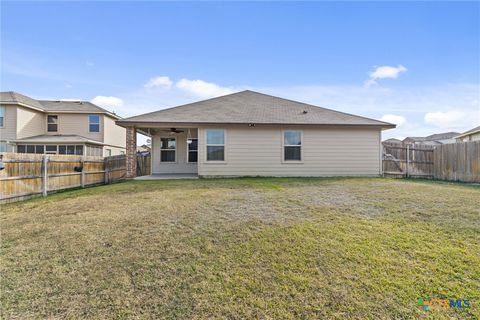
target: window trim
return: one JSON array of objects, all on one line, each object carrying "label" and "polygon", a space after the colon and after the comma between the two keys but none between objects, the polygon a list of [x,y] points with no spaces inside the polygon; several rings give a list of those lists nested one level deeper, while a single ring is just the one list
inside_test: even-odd
[{"label": "window trim", "polygon": [[[101,131],[101,115],[99,114],[89,114],[88,117],[88,132],[91,133],[100,133]],[[90,121],[90,117],[93,116],[98,116],[99,121],[98,121],[98,125],[99,129],[98,131],[90,131],[90,125],[93,124],[97,124],[97,123],[91,123]]]},{"label": "window trim", "polygon": [[[177,153],[178,145],[178,140],[176,136],[161,136],[160,139],[160,149],[159,147],[160,152],[159,157],[159,161],[160,163],[169,164],[177,164],[178,157],[177,159],[178,151]],[[175,151],[175,161],[162,161],[161,156],[162,151]],[[175,149],[162,149],[162,139],[172,139],[172,137],[175,141]]]},{"label": "window trim", "polygon": [[[58,128],[59,130],[59,118],[57,114],[47,114],[46,120],[47,124],[47,128],[46,128],[47,133],[57,133],[59,132]],[[57,130],[55,131],[49,131],[48,128],[49,123],[48,121],[48,117],[51,116],[55,116],[57,117],[57,121],[56,126],[57,124]]]},{"label": "window trim", "polygon": [[0,109],[3,110],[3,121],[1,125],[0,124],[0,128],[5,128],[6,120],[6,107],[2,105],[1,104]]},{"label": "window trim", "polygon": [[[304,160],[304,134],[303,130],[293,129],[284,129],[286,130],[282,130],[281,135],[282,146],[281,147],[281,162],[285,164],[303,164]],[[285,144],[285,132],[290,132],[293,131],[300,132],[300,145],[289,145]],[[300,155],[301,159],[299,160],[285,160],[285,147],[300,147]]]},{"label": "window trim", "polygon": [[195,151],[190,151],[189,149],[188,138],[185,140],[186,144],[186,163],[198,164],[198,155],[199,149],[198,140],[200,139],[196,138],[190,138],[193,142],[193,140],[197,140],[197,150],[194,152],[197,152],[197,161],[195,162],[190,162],[189,159],[189,153]]},{"label": "window trim", "polygon": [[[205,129],[204,135],[205,139],[205,151],[204,162],[208,164],[226,164],[227,162],[227,130],[222,128],[207,128],[209,129]],[[224,160],[208,160],[208,146],[223,146],[224,148]],[[209,130],[216,130],[223,131],[224,133],[224,143],[222,144],[208,144],[207,135]]]}]

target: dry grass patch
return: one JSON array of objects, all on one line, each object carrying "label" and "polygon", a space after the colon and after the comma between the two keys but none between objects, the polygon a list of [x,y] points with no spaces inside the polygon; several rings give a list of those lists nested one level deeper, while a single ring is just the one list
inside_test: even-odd
[{"label": "dry grass patch", "polygon": [[247,318],[292,319],[303,318],[374,319],[413,318],[425,315],[415,307],[418,298],[469,298],[473,305],[471,309],[430,312],[429,315],[440,318],[470,318],[480,316],[480,256],[480,233],[479,188],[453,184],[382,179],[259,179],[240,179],[161,181],[137,181],[58,194],[47,198],[3,206],[1,216],[1,298],[3,318]]}]

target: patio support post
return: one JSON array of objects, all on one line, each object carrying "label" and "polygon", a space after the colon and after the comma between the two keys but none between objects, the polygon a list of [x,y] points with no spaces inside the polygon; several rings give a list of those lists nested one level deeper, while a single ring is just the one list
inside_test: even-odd
[{"label": "patio support post", "polygon": [[136,169],[137,165],[136,150],[137,146],[136,137],[136,128],[132,126],[126,128],[126,178],[129,179],[136,177]]}]

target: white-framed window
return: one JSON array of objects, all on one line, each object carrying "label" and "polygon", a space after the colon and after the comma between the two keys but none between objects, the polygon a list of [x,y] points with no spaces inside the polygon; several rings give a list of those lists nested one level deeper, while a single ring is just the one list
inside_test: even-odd
[{"label": "white-framed window", "polygon": [[47,115],[47,131],[50,132],[57,132],[58,130],[58,116],[56,115]]},{"label": "white-framed window", "polygon": [[221,129],[206,129],[206,161],[225,161],[225,130]]},{"label": "white-framed window", "polygon": [[0,128],[3,128],[5,124],[5,108],[4,106],[0,106]]},{"label": "white-framed window", "polygon": [[196,139],[189,139],[191,140],[191,144],[187,142],[188,147],[187,148],[187,162],[190,163],[197,163],[198,161],[198,139],[194,138]]},{"label": "white-framed window", "polygon": [[[95,146],[89,145],[87,145],[86,148],[86,155],[89,156],[95,156],[99,157],[103,156],[103,152],[102,147]],[[82,150],[83,152],[83,149]]]},{"label": "white-framed window", "polygon": [[283,132],[283,161],[289,162],[291,161],[295,161],[297,162],[302,161],[302,145],[303,135],[302,131],[294,130],[287,130]]},{"label": "white-framed window", "polygon": [[176,162],[176,138],[174,137],[164,137],[166,138],[161,138],[160,155],[160,161],[163,162]]},{"label": "white-framed window", "polygon": [[89,122],[89,132],[100,132],[100,116],[98,115],[90,115],[88,116]]}]

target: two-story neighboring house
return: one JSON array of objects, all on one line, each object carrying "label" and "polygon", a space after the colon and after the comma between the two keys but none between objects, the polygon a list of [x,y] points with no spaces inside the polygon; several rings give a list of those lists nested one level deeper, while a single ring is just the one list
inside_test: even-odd
[{"label": "two-story neighboring house", "polygon": [[115,114],[86,101],[52,101],[36,100],[15,92],[0,92],[0,152],[8,152],[50,154],[69,154],[93,156],[105,156],[116,155],[125,153],[126,139],[125,128],[116,125],[115,121],[121,118]]}]

